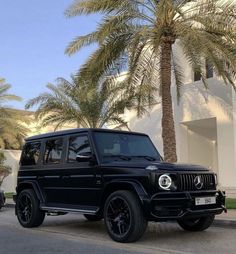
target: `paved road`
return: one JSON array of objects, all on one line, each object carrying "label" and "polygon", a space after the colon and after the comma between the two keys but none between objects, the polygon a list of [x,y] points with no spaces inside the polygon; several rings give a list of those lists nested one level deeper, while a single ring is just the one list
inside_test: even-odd
[{"label": "paved road", "polygon": [[80,254],[137,254],[141,253],[154,254],[164,253],[176,254],[211,253],[218,254],[216,253],[236,254],[236,246],[235,242],[236,236],[236,229],[211,227],[208,231],[204,232],[191,233],[183,231],[174,223],[150,223],[147,232],[139,242],[130,244],[122,244],[113,242],[106,233],[103,222],[88,222],[80,215],[68,215],[52,217],[47,217],[44,223],[41,227],[34,229],[25,229],[20,226],[17,221],[12,208],[5,208],[0,213],[0,254],[12,254],[16,253],[33,254],[57,254],[64,253],[69,254],[73,253]]}]

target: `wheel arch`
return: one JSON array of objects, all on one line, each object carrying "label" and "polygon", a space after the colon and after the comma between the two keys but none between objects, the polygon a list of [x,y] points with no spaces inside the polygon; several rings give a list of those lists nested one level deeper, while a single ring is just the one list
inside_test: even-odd
[{"label": "wheel arch", "polygon": [[36,195],[40,202],[40,203],[44,203],[45,201],[43,194],[38,184],[36,183],[38,182],[30,181],[26,181],[21,183],[16,187],[16,192],[17,196],[18,196],[20,192],[26,189],[33,189]]},{"label": "wheel arch", "polygon": [[148,194],[147,193],[143,187],[139,182],[127,180],[117,180],[109,183],[105,186],[102,195],[100,207],[100,210],[103,210],[106,200],[113,192],[120,190],[129,190],[136,194],[138,198],[142,205],[146,206],[148,202],[149,198]]}]

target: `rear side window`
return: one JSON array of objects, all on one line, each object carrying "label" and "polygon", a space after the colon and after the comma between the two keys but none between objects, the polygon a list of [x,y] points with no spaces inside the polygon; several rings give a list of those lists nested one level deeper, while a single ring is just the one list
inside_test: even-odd
[{"label": "rear side window", "polygon": [[59,139],[54,139],[46,141],[46,144],[44,156],[44,163],[49,164],[55,164],[60,163],[62,155],[63,143],[63,139],[61,138]]},{"label": "rear side window", "polygon": [[91,154],[91,150],[88,138],[87,136],[74,136],[69,139],[69,145],[68,158],[68,162],[76,162],[76,156],[79,155],[86,155]]},{"label": "rear side window", "polygon": [[26,143],[24,147],[22,152],[21,165],[23,166],[32,165],[36,165],[38,161],[40,153],[41,143],[39,142],[29,142],[31,143]]}]

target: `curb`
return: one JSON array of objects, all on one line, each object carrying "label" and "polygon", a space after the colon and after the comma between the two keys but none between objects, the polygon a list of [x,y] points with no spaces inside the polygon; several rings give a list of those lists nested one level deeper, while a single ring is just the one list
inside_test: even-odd
[{"label": "curb", "polygon": [[7,208],[14,208],[15,206],[15,204],[13,203],[5,203],[4,207]]},{"label": "curb", "polygon": [[213,221],[213,226],[219,227],[223,227],[236,228],[236,219],[215,219],[214,223]]}]

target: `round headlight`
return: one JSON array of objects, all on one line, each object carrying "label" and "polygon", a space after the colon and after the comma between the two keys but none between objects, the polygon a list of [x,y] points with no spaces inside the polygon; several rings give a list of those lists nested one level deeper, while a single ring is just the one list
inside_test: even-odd
[{"label": "round headlight", "polygon": [[172,180],[170,176],[166,174],[164,174],[159,177],[159,181],[158,182],[160,187],[165,190],[169,190],[172,184]]}]

